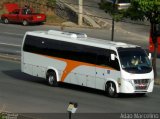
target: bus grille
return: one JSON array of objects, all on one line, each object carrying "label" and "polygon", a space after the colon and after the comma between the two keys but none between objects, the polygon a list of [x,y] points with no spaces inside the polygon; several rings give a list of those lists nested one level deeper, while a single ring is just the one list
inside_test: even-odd
[{"label": "bus grille", "polygon": [[135,89],[138,90],[147,90],[150,82],[150,79],[135,79],[134,81]]}]

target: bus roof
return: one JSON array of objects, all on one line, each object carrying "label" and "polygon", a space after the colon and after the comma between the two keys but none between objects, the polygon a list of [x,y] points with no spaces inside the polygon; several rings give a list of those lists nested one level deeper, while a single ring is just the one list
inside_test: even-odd
[{"label": "bus roof", "polygon": [[46,31],[32,31],[26,32],[26,34],[35,36],[40,37],[52,39],[57,40],[69,42],[74,43],[86,45],[91,46],[97,47],[110,49],[115,50],[120,47],[122,48],[137,47],[139,46],[135,45],[134,45],[121,42],[114,42],[107,40],[99,39],[95,38],[87,37],[87,35],[83,33],[71,32],[61,31],[53,30],[50,30]]}]

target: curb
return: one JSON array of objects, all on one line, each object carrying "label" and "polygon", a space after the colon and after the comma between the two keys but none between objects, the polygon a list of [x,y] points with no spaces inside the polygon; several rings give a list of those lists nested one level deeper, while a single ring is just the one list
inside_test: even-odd
[{"label": "curb", "polygon": [[160,85],[160,78],[159,80],[158,78],[154,80],[154,84],[156,85]]},{"label": "curb", "polygon": [[80,25],[75,26],[67,25],[63,25],[64,21],[63,23],[57,23],[45,22],[44,25],[50,26],[50,25],[54,26],[63,27],[76,28],[82,28],[95,29],[106,29],[104,28],[97,28],[90,26],[85,25],[79,26]]},{"label": "curb", "polygon": [[25,114],[21,114],[9,112],[0,112],[0,119],[2,118],[3,119],[39,119],[34,117],[23,115]]}]

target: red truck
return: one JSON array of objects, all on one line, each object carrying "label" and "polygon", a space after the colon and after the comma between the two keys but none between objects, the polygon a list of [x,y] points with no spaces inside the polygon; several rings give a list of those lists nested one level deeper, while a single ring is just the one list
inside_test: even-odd
[{"label": "red truck", "polygon": [[[158,47],[157,51],[158,55],[157,53],[158,57],[160,57],[160,24],[157,24],[157,30],[158,40],[157,38],[158,42]],[[154,45],[151,37],[151,33],[150,32],[149,45],[149,52],[153,53],[155,48],[154,49]]]},{"label": "red truck", "polygon": [[6,24],[10,22],[19,23],[21,23],[26,26],[27,25],[31,23],[42,23],[46,21],[46,16],[45,14],[33,13],[31,9],[27,8],[17,8],[7,14],[2,14],[1,16],[1,20]]},{"label": "red truck", "polygon": [[[154,46],[151,36],[149,39],[149,52],[153,53],[154,51]],[[156,55],[160,56],[160,37],[158,37],[158,54]]]}]

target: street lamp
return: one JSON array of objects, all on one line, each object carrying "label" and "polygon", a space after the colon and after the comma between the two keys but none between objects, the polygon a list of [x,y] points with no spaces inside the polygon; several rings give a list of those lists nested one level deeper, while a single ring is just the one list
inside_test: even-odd
[{"label": "street lamp", "polygon": [[71,114],[76,112],[78,105],[78,103],[74,102],[69,102],[69,106],[68,106],[67,110],[69,113],[69,119],[71,119]]}]

